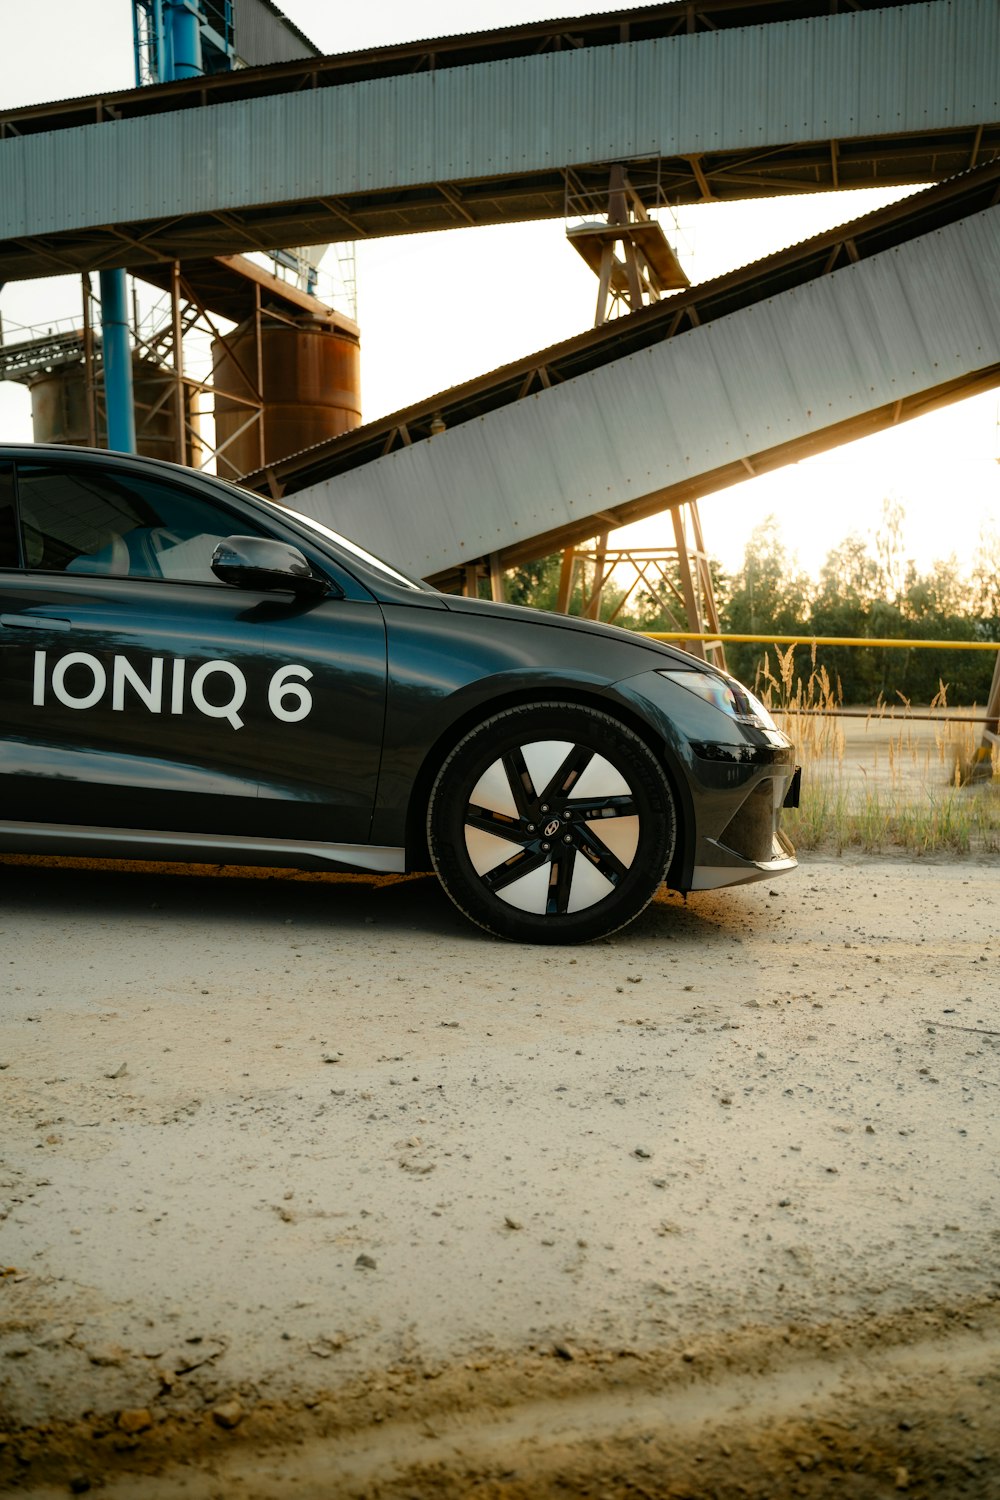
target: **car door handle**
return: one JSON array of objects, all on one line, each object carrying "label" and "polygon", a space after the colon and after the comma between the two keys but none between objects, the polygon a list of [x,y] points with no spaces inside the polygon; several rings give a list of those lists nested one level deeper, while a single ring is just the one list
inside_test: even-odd
[{"label": "car door handle", "polygon": [[25,614],[0,614],[0,626],[14,628],[56,631],[69,631],[72,623],[66,618]]}]

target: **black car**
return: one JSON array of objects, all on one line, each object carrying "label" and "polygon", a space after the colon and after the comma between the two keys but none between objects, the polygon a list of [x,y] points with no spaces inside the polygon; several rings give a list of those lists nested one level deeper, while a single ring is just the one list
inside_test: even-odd
[{"label": "black car", "polygon": [[736,681],[680,650],[597,623],[436,592],[305,517],[217,479],[161,462],[89,451],[25,445],[0,447],[0,851],[393,872],[434,868],[452,901],[488,931],[521,941],[568,942],[604,936],[637,916],[663,881],[683,892],[774,876],[795,867],[794,850],[779,829],[780,811],[798,792],[793,749],[759,702]]}]

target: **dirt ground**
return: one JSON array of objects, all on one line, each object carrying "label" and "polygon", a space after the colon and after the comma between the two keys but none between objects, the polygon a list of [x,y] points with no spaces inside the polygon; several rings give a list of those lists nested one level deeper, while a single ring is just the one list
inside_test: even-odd
[{"label": "dirt ground", "polygon": [[6,864],[0,870],[0,1489],[43,1497],[95,1491],[136,1500],[227,1500],[232,1497],[751,1497],[1000,1496],[1000,1224],[997,1211],[1000,865],[844,858],[811,861],[783,880],[689,899],[663,894],[628,932],[587,948],[551,950],[504,945],[466,926],[429,879],[217,879]]}]

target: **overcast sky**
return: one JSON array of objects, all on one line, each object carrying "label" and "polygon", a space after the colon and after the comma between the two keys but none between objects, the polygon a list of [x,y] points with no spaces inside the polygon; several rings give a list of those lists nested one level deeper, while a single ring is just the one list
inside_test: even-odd
[{"label": "overcast sky", "polygon": [[[364,414],[367,420],[588,328],[593,320],[597,281],[566,243],[561,222],[549,222],[377,241],[358,247]],[[1000,498],[997,393],[992,393],[705,499],[701,508],[707,544],[729,569],[738,565],[747,535],[769,513],[777,514],[789,545],[810,572],[851,529],[864,535],[878,520],[884,495],[900,500],[906,510],[908,547],[921,567],[955,550],[964,561],[973,553],[980,527],[999,524]],[[127,87],[133,83],[131,0],[0,0],[0,107]],[[334,52],[607,9],[608,5],[547,3],[541,0],[427,0],[421,5],[385,0],[350,7],[328,0],[282,0],[281,8],[321,49]],[[686,209],[678,227],[666,225],[693,282],[698,282],[878,206],[883,195],[856,193]],[[8,286],[0,294],[3,323],[44,324],[78,312],[78,284],[72,280]],[[22,388],[0,383],[0,437],[31,438],[27,398]],[[643,523],[642,545],[669,544],[669,524]]]}]

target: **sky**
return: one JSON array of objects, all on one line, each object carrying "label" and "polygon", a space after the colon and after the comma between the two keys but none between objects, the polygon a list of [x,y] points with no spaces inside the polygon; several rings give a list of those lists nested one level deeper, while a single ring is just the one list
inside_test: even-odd
[{"label": "sky", "polygon": [[[358,301],[362,340],[363,415],[367,421],[593,326],[597,280],[567,244],[560,220],[369,241],[358,246]],[[700,508],[708,549],[729,572],[737,568],[752,529],[773,513],[790,551],[805,570],[816,575],[827,553],[850,533],[872,536],[887,497],[904,508],[906,549],[921,570],[953,553],[967,567],[982,529],[1000,529],[1000,393],[996,390],[703,499]],[[130,86],[133,81],[131,0],[0,0],[0,108]],[[692,282],[700,282],[872,209],[896,195],[872,191],[688,208],[665,228]],[[427,0],[420,6],[385,0],[350,7],[330,0],[278,0],[285,13],[324,51],[335,52],[604,10],[611,5],[545,0]],[[9,285],[0,292],[0,315],[7,330],[78,315],[78,281],[70,279]],[[27,392],[0,382],[0,438],[25,440],[31,437]],[[633,546],[672,545],[670,522],[666,516],[628,530]]]}]

